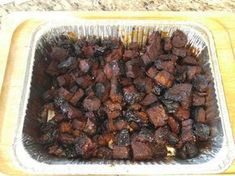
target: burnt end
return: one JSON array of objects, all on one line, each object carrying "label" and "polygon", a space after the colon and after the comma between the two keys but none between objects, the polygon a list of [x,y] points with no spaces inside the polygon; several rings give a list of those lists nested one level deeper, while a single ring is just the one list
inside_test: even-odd
[{"label": "burnt end", "polygon": [[183,159],[192,158],[198,155],[199,151],[198,148],[195,143],[188,142],[179,150],[177,150],[177,156]]},{"label": "burnt end", "polygon": [[57,90],[57,94],[58,96],[63,98],[67,101],[68,101],[72,98],[73,94],[72,94],[67,90],[64,88],[62,87]]},{"label": "burnt end", "polygon": [[111,159],[112,157],[112,150],[106,147],[99,147],[95,152],[94,156],[97,158],[102,159]]},{"label": "burnt end", "polygon": [[191,56],[187,56],[184,58],[183,59],[182,63],[187,65],[191,65],[195,66],[199,65],[199,64],[196,59],[196,58]]},{"label": "burnt end", "polygon": [[181,31],[178,30],[174,32],[172,38],[172,44],[173,46],[178,48],[183,47],[187,44],[187,36]]},{"label": "burnt end", "polygon": [[157,96],[151,93],[149,95],[148,93],[140,103],[141,104],[145,106],[151,105],[153,103],[157,101],[158,101]]},{"label": "burnt end", "polygon": [[83,102],[83,107],[88,110],[91,111],[96,111],[100,108],[101,104],[100,100],[96,97],[86,97]]},{"label": "burnt end", "polygon": [[148,76],[153,79],[154,79],[154,78],[158,72],[158,71],[155,66],[151,66],[147,71],[146,73],[147,75]]},{"label": "burnt end", "polygon": [[92,80],[90,76],[86,75],[85,75],[81,77],[79,77],[75,80],[78,86],[84,89],[86,89],[92,82]]},{"label": "burnt end", "polygon": [[205,123],[206,121],[206,114],[205,110],[201,107],[199,107],[195,109],[194,112],[194,117],[195,121],[201,123]]},{"label": "burnt end", "polygon": [[81,99],[84,95],[84,91],[82,89],[78,89],[78,91],[76,91],[76,92],[69,101],[69,102],[75,106],[78,102],[80,99],[81,101]]},{"label": "burnt end", "polygon": [[130,149],[129,147],[121,146],[116,146],[116,144],[113,148],[112,155],[114,159],[128,159],[130,155]]},{"label": "burnt end", "polygon": [[59,141],[63,144],[73,144],[75,140],[75,139],[72,135],[68,134],[60,134],[58,138]]},{"label": "burnt end", "polygon": [[168,116],[165,111],[165,110],[162,105],[155,105],[152,107],[147,109],[146,111],[149,117],[150,122],[156,127],[162,126],[166,124],[167,122]]},{"label": "burnt end", "polygon": [[199,74],[200,74],[202,69],[200,68],[202,67],[196,66],[187,66],[187,71],[186,75],[187,73],[187,78],[188,80],[192,80],[194,78]]},{"label": "burnt end", "polygon": [[209,83],[205,75],[198,75],[198,76],[194,78],[193,82],[193,86],[196,90],[200,92],[204,92],[207,91],[208,85]]},{"label": "burnt end", "polygon": [[181,57],[185,57],[186,56],[186,52],[187,52],[185,48],[177,48],[173,47],[172,52],[174,54],[177,56]]},{"label": "burnt end", "polygon": [[126,87],[123,88],[123,90],[124,98],[125,102],[129,104],[133,104],[138,102],[142,100],[143,96],[144,95],[138,92],[137,91],[133,85],[130,86]]},{"label": "burnt end", "polygon": [[189,119],[190,115],[190,111],[187,109],[185,109],[181,107],[179,107],[175,115],[176,118],[181,121],[188,119]]},{"label": "burnt end", "polygon": [[134,60],[127,61],[125,65],[126,65],[126,76],[129,78],[135,78],[139,76],[141,72],[140,73],[141,69],[140,60],[138,59],[132,59]]},{"label": "burnt end", "polygon": [[[94,135],[96,132],[97,128],[96,121],[95,117],[91,117],[93,116],[89,117],[88,116],[86,124],[83,131],[87,134],[90,135]],[[94,116],[93,112],[88,112],[89,114],[93,114]]]},{"label": "burnt end", "polygon": [[199,141],[207,141],[210,137],[210,129],[208,125],[200,123],[196,123],[196,125],[195,123],[193,127],[194,129],[194,133],[196,137]]},{"label": "burnt end", "polygon": [[170,128],[173,133],[178,134],[180,130],[180,128],[179,124],[173,117],[169,117],[168,120],[168,122],[167,122]]},{"label": "burnt end", "polygon": [[206,101],[206,100],[205,96],[201,96],[195,93],[192,95],[192,106],[201,106],[205,105]]},{"label": "burnt end", "polygon": [[136,160],[150,160],[152,159],[154,154],[152,150],[152,145],[150,143],[146,142],[141,142],[137,140],[139,139],[133,138],[131,142],[131,146],[133,153],[133,159]]},{"label": "burnt end", "polygon": [[168,72],[173,74],[173,72],[174,74],[176,70],[175,66],[175,62],[170,60],[171,61],[163,61],[159,59],[155,61],[155,67],[159,70],[166,70]]},{"label": "burnt end", "polygon": [[168,72],[166,71],[160,71],[154,78],[156,82],[162,86],[166,87],[167,88],[171,87],[173,83],[174,79],[174,76]]},{"label": "burnt end", "polygon": [[53,47],[51,53],[50,52],[50,57],[52,60],[56,60],[61,61],[65,59],[66,59],[66,58],[68,55],[68,53],[66,49],[59,47]]},{"label": "burnt end", "polygon": [[121,87],[117,79],[116,78],[112,78],[111,81],[111,87],[109,96],[112,101],[115,102],[121,103],[123,99],[121,88]]}]

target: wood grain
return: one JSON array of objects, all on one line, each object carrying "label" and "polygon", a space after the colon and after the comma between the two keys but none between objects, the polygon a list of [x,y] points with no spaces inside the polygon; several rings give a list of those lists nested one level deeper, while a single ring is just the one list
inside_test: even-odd
[{"label": "wood grain", "polygon": [[[23,84],[26,67],[27,58],[32,32],[37,26],[49,20],[68,18],[76,18],[97,19],[101,18],[126,19],[165,20],[192,21],[205,25],[212,33],[215,41],[215,43],[223,85],[233,133],[235,137],[235,75],[235,14],[229,13],[220,13],[216,12],[206,13],[180,12],[182,13],[170,12],[89,12],[46,12],[44,13],[16,13],[9,16],[3,20],[3,30],[1,34],[4,40],[0,40],[0,88],[1,92],[0,107],[0,172],[10,175],[21,175],[30,174],[23,171],[13,162],[14,154],[12,149],[12,145],[14,140],[14,135],[15,129],[19,120],[19,108],[20,99],[22,94]],[[235,174],[235,161],[225,173]]]}]

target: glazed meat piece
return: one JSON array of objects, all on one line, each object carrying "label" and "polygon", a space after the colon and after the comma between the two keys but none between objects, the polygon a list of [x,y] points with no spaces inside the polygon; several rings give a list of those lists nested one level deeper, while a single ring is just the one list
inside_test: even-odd
[{"label": "glazed meat piece", "polygon": [[140,103],[141,104],[145,106],[146,106],[150,105],[158,100],[156,95],[155,95],[151,93],[149,95],[148,93]]},{"label": "glazed meat piece", "polygon": [[94,36],[88,36],[79,38],[72,32],[58,36],[55,41],[48,41],[54,45],[46,47],[42,58],[47,58],[45,69],[43,65],[39,77],[45,73],[45,78],[38,90],[43,93],[41,97],[33,101],[40,105],[39,109],[40,125],[38,141],[48,154],[69,159],[84,159],[89,161],[96,158],[106,160],[110,159],[137,161],[159,160],[167,156],[174,156],[185,159],[197,156],[200,150],[211,138],[211,130],[208,123],[212,119],[207,119],[208,101],[210,78],[202,65],[201,57],[195,54],[196,48],[189,47],[187,36],[181,30],[177,30],[170,36],[166,37],[165,31],[155,31],[149,34],[143,43],[136,42],[128,43],[126,47],[120,38],[110,37],[99,38]]},{"label": "glazed meat piece", "polygon": [[95,150],[96,149],[96,145],[90,138],[85,135],[80,135],[82,136],[77,137],[74,142],[75,142],[75,149],[78,156],[82,156],[80,157],[87,159],[85,158],[90,158]]},{"label": "glazed meat piece", "polygon": [[131,86],[125,87],[123,89],[123,94],[125,95],[123,95],[125,102],[129,104],[133,104],[138,102],[142,100],[143,96],[143,94],[139,93],[132,84]]},{"label": "glazed meat piece", "polygon": [[128,159],[130,154],[130,150],[129,147],[123,146],[116,146],[116,144],[113,148],[113,155],[112,155],[114,159]]},{"label": "glazed meat piece", "polygon": [[155,105],[151,107],[146,110],[147,113],[149,117],[151,123],[157,128],[157,127],[165,125],[167,122],[168,116],[163,106],[161,105]]},{"label": "glazed meat piece", "polygon": [[160,85],[165,87],[168,88],[172,86],[174,80],[174,76],[168,72],[163,70],[164,71],[160,71],[154,78],[156,82]]},{"label": "glazed meat piece", "polygon": [[82,89],[78,89],[78,91],[72,96],[73,97],[69,99],[69,102],[73,104],[75,106],[78,102],[84,95],[84,91]]},{"label": "glazed meat piece", "polygon": [[173,46],[178,48],[183,47],[187,44],[187,37],[182,31],[178,30],[174,32],[172,38],[172,44]]}]

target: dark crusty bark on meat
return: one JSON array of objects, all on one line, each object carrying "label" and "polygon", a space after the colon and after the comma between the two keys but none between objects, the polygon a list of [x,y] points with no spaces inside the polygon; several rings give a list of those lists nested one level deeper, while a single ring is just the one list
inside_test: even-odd
[{"label": "dark crusty bark on meat", "polygon": [[87,160],[95,158],[107,160],[113,159],[138,161],[155,160],[166,157],[168,153],[167,147],[173,147],[176,152],[176,156],[185,159],[194,157],[199,154],[201,143],[210,140],[211,131],[206,114],[207,110],[207,104],[208,88],[211,80],[205,73],[200,61],[200,57],[196,57],[189,46],[187,36],[181,30],[176,30],[170,37],[159,31],[155,31],[151,33],[142,47],[136,42],[129,43],[126,48],[120,39],[110,37],[101,39],[93,36],[77,38],[75,34],[71,33],[58,36],[58,40],[52,42],[54,46],[48,46],[46,56],[48,65],[44,70],[46,79],[52,81],[47,90],[43,89],[43,93],[40,102],[44,102],[39,113],[41,125],[38,141],[48,154],[69,159],[83,159]]}]

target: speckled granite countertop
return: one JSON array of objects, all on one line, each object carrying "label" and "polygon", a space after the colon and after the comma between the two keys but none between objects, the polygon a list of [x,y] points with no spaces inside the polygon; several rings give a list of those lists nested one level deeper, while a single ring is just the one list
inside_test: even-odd
[{"label": "speckled granite countertop", "polygon": [[134,11],[138,10],[142,11],[143,10],[174,11],[209,11],[213,10],[218,11],[235,11],[235,0],[179,0],[181,1],[173,0],[165,0],[164,2],[161,0],[14,0],[17,2],[7,3],[3,5],[0,5],[0,21],[3,15],[16,11],[44,11],[75,10],[103,10],[107,11],[116,10],[130,10]]}]

